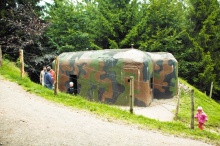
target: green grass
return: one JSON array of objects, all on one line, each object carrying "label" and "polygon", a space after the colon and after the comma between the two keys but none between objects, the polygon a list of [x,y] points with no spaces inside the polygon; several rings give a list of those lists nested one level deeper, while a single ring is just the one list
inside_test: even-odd
[{"label": "green grass", "polygon": [[[3,65],[0,69],[0,74],[5,78],[20,85],[26,90],[31,93],[38,95],[48,100],[62,104],[73,108],[87,111],[97,115],[110,121],[114,121],[117,120],[125,122],[129,124],[138,124],[140,128],[157,130],[171,134],[178,135],[176,136],[190,137],[194,139],[202,139],[206,141],[212,142],[218,145],[220,140],[220,133],[215,129],[220,128],[220,118],[219,114],[220,110],[220,105],[211,99],[206,96],[198,90],[194,88],[195,91],[195,109],[199,105],[203,107],[204,111],[208,114],[209,120],[206,125],[205,131],[198,130],[195,120],[195,130],[190,129],[190,93],[181,92],[180,104],[180,108],[178,116],[175,121],[169,122],[161,122],[157,120],[147,118],[143,116],[139,116],[137,115],[131,114],[127,111],[120,109],[116,107],[101,103],[91,102],[79,96],[73,96],[63,93],[59,93],[58,95],[54,95],[52,90],[47,89],[38,84],[34,83],[26,76],[21,79],[19,70],[13,63],[8,61],[9,60],[4,60]],[[187,85],[191,88],[193,87],[189,85],[184,81],[180,79],[181,82]]]},{"label": "green grass", "polygon": [[[220,129],[220,104],[216,102],[197,89],[185,82],[184,80],[180,79],[180,82],[185,84],[186,85],[191,89],[194,89],[194,96],[195,112],[198,106],[202,106],[204,111],[208,116],[208,120],[209,119],[205,126],[206,130],[207,132],[207,130],[219,133]],[[181,106],[179,114],[178,119],[179,120],[184,123],[187,123],[191,120],[189,119],[191,112],[191,103],[190,90],[189,92],[185,92],[181,91],[180,102],[181,100],[180,108]]]}]

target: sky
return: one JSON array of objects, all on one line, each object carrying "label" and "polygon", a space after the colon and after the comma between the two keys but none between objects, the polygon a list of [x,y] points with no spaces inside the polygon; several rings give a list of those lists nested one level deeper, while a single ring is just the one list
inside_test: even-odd
[{"label": "sky", "polygon": [[[45,2],[52,4],[54,0],[41,0],[39,4],[40,5],[45,5]],[[74,4],[74,2],[79,1],[80,2],[82,0],[69,0],[72,1]]]},{"label": "sky", "polygon": [[53,2],[53,0],[41,0],[39,3],[39,5],[45,5],[45,2],[52,4]]}]

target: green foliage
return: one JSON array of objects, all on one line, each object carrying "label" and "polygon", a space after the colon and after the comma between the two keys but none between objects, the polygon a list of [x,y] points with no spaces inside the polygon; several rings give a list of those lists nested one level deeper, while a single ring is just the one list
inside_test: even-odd
[{"label": "green foliage", "polygon": [[[219,74],[216,73],[220,71],[219,60],[219,49],[220,15],[220,11],[219,7],[220,7],[218,0],[189,0],[188,6],[188,12],[186,16],[191,20],[189,24],[189,29],[187,30],[189,37],[193,44],[188,45],[194,52],[196,58],[188,61],[193,62],[199,66],[195,71],[193,77],[198,76],[198,79],[190,83],[195,85],[199,88],[204,91],[209,91],[211,81],[212,82],[219,84]],[[216,93],[219,94],[219,87],[214,85],[214,96],[216,96]],[[184,74],[184,77],[189,75],[188,74]]]},{"label": "green foliage", "polygon": [[[87,27],[88,22],[86,14],[87,15],[86,11],[84,11],[84,7],[78,6],[79,5],[75,6],[73,3],[66,1],[55,1],[55,5],[51,5],[49,10],[48,13],[49,17],[46,19],[51,22],[51,24],[47,31],[47,32],[46,36],[50,38],[49,41],[59,50],[59,52],[70,51],[84,50],[91,47],[90,38],[87,32],[86,33]],[[69,47],[72,46],[71,48]]]},{"label": "green foliage", "polygon": [[183,5],[179,2],[174,0],[166,1],[168,0],[152,0],[147,8],[143,7],[143,15],[137,25],[134,26],[131,31],[127,34],[125,38],[121,43],[122,46],[128,43],[129,42],[134,42],[134,44],[140,48],[140,49],[148,51],[163,51],[174,52],[174,54],[178,50],[182,48],[182,42],[180,38],[184,29],[183,25],[185,20],[184,15],[182,8]]},{"label": "green foliage", "polygon": [[[50,7],[48,14],[49,15],[48,19],[51,23],[51,25],[47,32],[47,36],[55,42],[61,47],[67,44],[75,47],[75,50],[82,50],[86,48],[94,49],[105,48],[118,48],[121,41],[125,36],[130,29],[138,22],[139,15],[138,14],[138,5],[137,0],[133,0],[132,2],[121,0],[116,2],[107,0],[98,0],[93,2],[88,2],[84,4],[77,3],[77,5],[72,4],[71,2],[65,1],[55,1],[55,5]],[[130,46],[130,42],[127,46]]]},{"label": "green foliage", "polygon": [[199,81],[197,81],[201,84],[199,85],[202,86],[203,91],[205,91],[209,90],[211,83],[211,82],[215,80],[216,76],[217,75],[213,72],[214,70],[214,66],[215,66],[212,61],[210,54],[210,52],[206,52],[208,53],[204,55],[204,59],[203,57],[202,63],[204,67],[204,72],[200,73],[199,74]]},{"label": "green foliage", "polygon": [[[95,33],[97,35],[93,37],[95,43],[103,48],[118,48],[120,43],[131,28],[136,24],[137,24],[139,18],[138,11],[138,5],[137,0],[133,0],[130,4],[129,1],[122,0],[116,1],[102,0],[98,0],[96,1],[97,5],[94,9],[96,10],[95,16],[93,17],[97,18],[89,24],[92,26],[91,33],[91,34]],[[124,47],[130,47],[131,42]]]},{"label": "green foliage", "polygon": [[110,46],[109,48],[112,49],[119,48],[117,44],[114,40],[108,39]]},{"label": "green foliage", "polygon": [[[130,48],[131,44],[134,44],[134,47],[146,51],[171,52],[179,62],[179,75],[192,84],[204,91],[209,92],[210,83],[214,81],[214,88],[213,95],[216,99],[220,99],[220,73],[220,60],[219,62],[220,54],[219,48],[220,36],[220,6],[218,0],[148,0],[141,1],[135,0],[86,0],[74,3],[70,0],[55,0],[53,4],[48,6],[43,22],[48,21],[50,24],[45,34],[38,37],[28,37],[27,33],[21,29],[15,29],[0,20],[0,32],[1,40],[8,40],[7,37],[16,31],[16,35],[24,36],[22,40],[25,42],[31,42],[34,44],[24,47],[26,53],[25,58],[25,63],[34,71],[43,65],[50,63],[55,53],[59,53],[73,51],[88,50],[97,50],[111,48]],[[16,8],[16,3],[23,4],[27,3],[27,0],[0,1],[0,19],[13,17],[9,11],[10,7]],[[36,4],[40,0],[33,0],[29,1],[38,15],[41,11]],[[10,58],[15,58],[14,61],[16,61],[18,55],[10,54]],[[12,23],[19,22],[17,16]],[[38,29],[32,29],[37,34],[42,31],[35,31]],[[3,47],[6,46],[3,41]],[[23,46],[27,43],[21,43]],[[14,47],[17,49],[20,47]]]},{"label": "green foliage", "polygon": [[6,56],[11,60],[16,61],[19,56],[19,49],[23,49],[24,54],[25,70],[30,74],[34,73],[38,74],[38,64],[41,70],[43,65],[51,63],[50,58],[44,58],[47,53],[53,54],[54,51],[48,47],[43,44],[47,41],[43,34],[48,24],[48,23],[42,20],[39,15],[41,13],[42,7],[37,5],[40,0],[4,0],[0,2],[0,40],[0,44],[2,49],[2,53]]},{"label": "green foliage", "polygon": [[59,48],[59,53],[66,52],[71,52],[75,51],[75,47],[70,45],[66,45]]}]

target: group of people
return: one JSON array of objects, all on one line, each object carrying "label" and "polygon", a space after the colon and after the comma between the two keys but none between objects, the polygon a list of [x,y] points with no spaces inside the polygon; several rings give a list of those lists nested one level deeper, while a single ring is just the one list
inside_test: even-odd
[{"label": "group of people", "polygon": [[[45,67],[47,66],[43,66],[43,70],[40,73],[40,82],[42,85],[43,86],[47,87],[45,88],[53,89],[54,85],[55,77],[55,73],[53,69],[52,70],[50,66]],[[66,93],[70,94],[74,94],[74,84],[73,82],[69,82],[69,86],[66,92]]]},{"label": "group of people", "polygon": [[55,73],[53,69],[52,70],[50,66],[45,67],[47,66],[43,66],[43,69],[40,73],[40,82],[42,85],[43,86],[47,87],[45,88],[53,89],[54,85],[55,77]]}]

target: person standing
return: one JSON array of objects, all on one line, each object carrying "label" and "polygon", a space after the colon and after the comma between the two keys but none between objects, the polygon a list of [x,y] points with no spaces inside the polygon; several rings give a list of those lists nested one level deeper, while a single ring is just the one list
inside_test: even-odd
[{"label": "person standing", "polygon": [[70,94],[74,94],[74,83],[73,82],[69,82],[69,86],[66,92],[66,93]]},{"label": "person standing", "polygon": [[207,115],[204,113],[202,107],[198,107],[197,110],[198,111],[195,116],[196,119],[197,117],[198,121],[198,127],[202,130],[205,128],[203,126],[204,124],[208,119]]},{"label": "person standing", "polygon": [[55,71],[53,69],[52,70],[50,66],[47,66],[47,68],[49,71],[52,77],[53,83],[55,80]]},{"label": "person standing", "polygon": [[44,82],[44,77],[46,70],[46,66],[43,66],[43,69],[40,73],[40,82],[43,87],[45,83]]},{"label": "person standing", "polygon": [[53,87],[53,82],[52,77],[49,71],[51,70],[48,68],[47,67],[47,71],[45,73],[44,77],[45,87],[48,87],[46,88],[52,89]]}]

